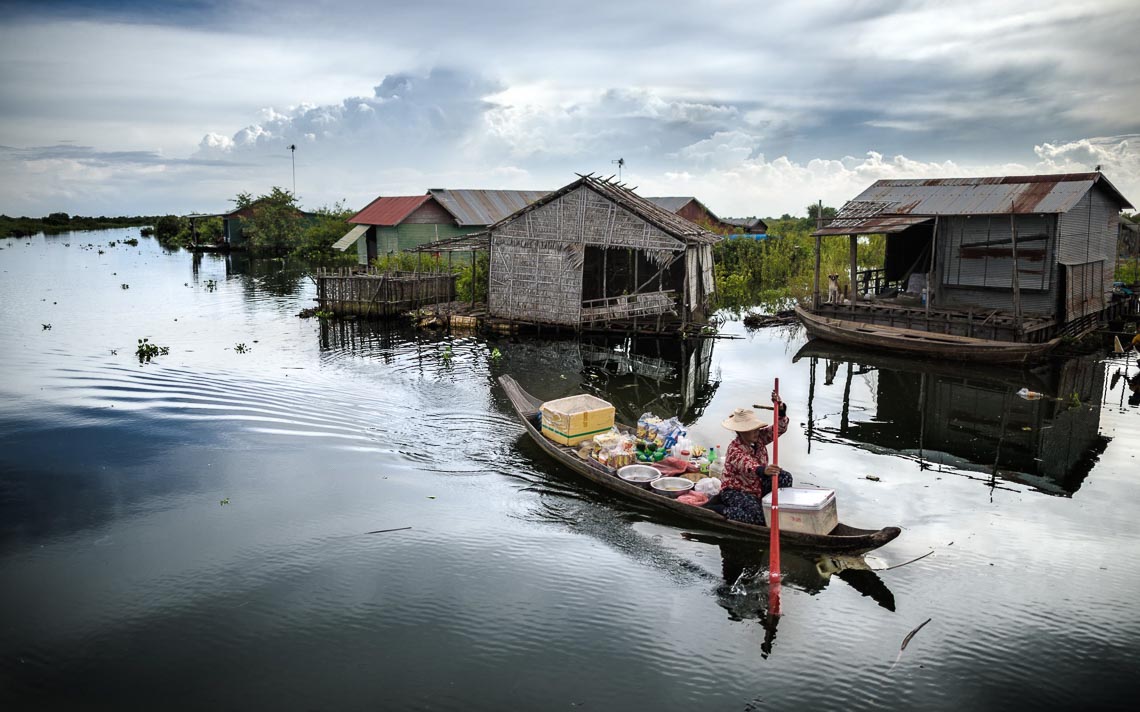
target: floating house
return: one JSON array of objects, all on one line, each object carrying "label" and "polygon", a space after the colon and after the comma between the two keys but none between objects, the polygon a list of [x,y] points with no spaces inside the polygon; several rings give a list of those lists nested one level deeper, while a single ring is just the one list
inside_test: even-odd
[{"label": "floating house", "polygon": [[490,253],[488,309],[491,316],[516,322],[555,325],[577,329],[629,325],[635,330],[645,327],[655,331],[685,329],[705,322],[714,290],[712,246],[722,237],[633,192],[620,183],[587,175],[560,189],[546,195],[490,226],[487,240]]},{"label": "floating house", "polygon": [[[267,201],[263,198],[254,201],[250,204],[225,213],[199,214],[193,214],[185,216],[190,222],[193,249],[214,250],[224,251],[245,249],[248,245],[248,236],[243,233],[243,222],[252,219],[260,205]],[[219,243],[211,244],[199,243],[199,235],[197,221],[210,218],[222,218],[222,232]],[[317,214],[297,209],[295,215],[306,220],[316,219]]]},{"label": "floating house", "polygon": [[430,242],[459,237],[483,231],[490,225],[545,195],[547,191],[472,190],[430,189],[425,195],[378,197],[349,220],[355,227],[333,245],[336,249],[345,250],[356,247],[359,264],[368,265],[378,257],[412,249]]},{"label": "floating house", "polygon": [[[812,335],[867,346],[883,346],[950,358],[1011,361],[1029,361],[1057,343],[1062,335],[1080,335],[1103,319],[1127,308],[1112,291],[1120,211],[1133,206],[1100,172],[1094,173],[949,179],[878,181],[840,209],[834,220],[816,231],[816,268],[812,304],[797,311]],[[854,286],[849,300],[824,301],[820,288],[819,259],[820,239],[846,235],[850,241],[850,268],[845,280]],[[886,234],[886,253],[883,265],[861,266],[858,255],[859,235]]]}]

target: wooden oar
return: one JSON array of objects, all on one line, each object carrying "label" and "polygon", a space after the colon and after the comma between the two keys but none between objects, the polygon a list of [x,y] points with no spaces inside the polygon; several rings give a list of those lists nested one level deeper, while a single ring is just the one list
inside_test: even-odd
[{"label": "wooden oar", "polygon": [[[770,549],[769,584],[769,610],[772,615],[780,616],[780,585],[781,581],[779,539],[779,512],[778,501],[779,475],[775,473],[772,477],[771,497]],[[773,412],[774,416],[772,441],[773,445],[773,455],[772,464],[778,467],[778,443],[780,423],[779,394],[779,379],[776,377],[773,395]]]}]

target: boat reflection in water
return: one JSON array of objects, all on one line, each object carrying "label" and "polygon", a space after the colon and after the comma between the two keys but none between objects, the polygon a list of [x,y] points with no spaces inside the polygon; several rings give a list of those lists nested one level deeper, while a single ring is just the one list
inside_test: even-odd
[{"label": "boat reflection in water", "polygon": [[[715,589],[717,604],[726,610],[730,621],[758,620],[765,628],[765,638],[761,647],[764,658],[771,654],[774,645],[779,617],[768,614],[768,551],[741,541],[690,533],[685,538],[718,545],[721,553],[723,581]],[[895,612],[895,598],[891,591],[862,555],[812,554],[786,549],[781,555],[781,585],[815,595],[827,588],[833,578],[837,578],[887,611]]]},{"label": "boat reflection in water", "polygon": [[[1050,494],[1067,496],[1076,492],[1110,439],[1099,434],[1101,404],[1105,382],[1105,367],[1096,356],[1071,359],[1030,370],[945,363],[895,357],[812,340],[797,353],[795,360],[810,358],[808,431],[809,449],[813,440],[838,440],[915,459],[923,469],[945,466],[960,474],[979,473],[994,487],[999,479],[1018,482]],[[871,390],[873,404],[852,395],[853,383],[858,387],[864,381]],[[1022,388],[1034,393],[1029,400],[1019,395]],[[838,414],[833,404],[839,399]]]}]

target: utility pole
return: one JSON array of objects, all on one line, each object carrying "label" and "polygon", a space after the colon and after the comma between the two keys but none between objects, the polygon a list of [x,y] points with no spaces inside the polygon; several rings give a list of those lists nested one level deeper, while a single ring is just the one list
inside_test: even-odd
[{"label": "utility pole", "polygon": [[295,168],[295,155],[296,145],[292,144],[288,147],[291,152],[292,168],[293,194],[294,200],[296,197],[296,191]]}]

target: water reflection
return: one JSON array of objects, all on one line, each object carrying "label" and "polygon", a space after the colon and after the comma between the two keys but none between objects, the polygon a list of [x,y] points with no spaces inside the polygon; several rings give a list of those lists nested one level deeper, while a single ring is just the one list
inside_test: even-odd
[{"label": "water reflection", "polygon": [[[944,469],[985,474],[992,487],[1001,479],[1024,483],[1049,494],[1070,495],[1076,492],[1110,439],[1099,434],[1105,370],[1097,357],[1076,358],[1030,370],[921,361],[853,349],[813,339],[798,352],[794,360],[810,359],[808,441],[841,439],[875,451],[891,452],[915,459],[922,469]],[[870,391],[870,402],[853,393],[853,386]],[[1018,394],[1023,388],[1042,397],[1026,399]],[[831,406],[838,399],[838,413]]]},{"label": "water reflection", "polygon": [[700,418],[719,387],[719,379],[712,373],[713,339],[686,339],[615,335],[583,335],[578,338],[541,338],[475,337],[472,332],[419,333],[397,324],[364,320],[331,320],[320,322],[320,347],[332,357],[348,356],[392,362],[395,353],[411,343],[425,344],[434,353],[450,346],[452,358],[458,358],[461,344],[478,344],[489,353],[496,349],[500,355],[493,361],[502,371],[488,372],[490,386],[495,389],[494,378],[501,372],[511,372],[525,389],[548,400],[588,392],[614,403],[617,421],[631,423],[648,410],[667,417],[675,415],[688,424]]},{"label": "water reflection", "polygon": [[198,284],[204,276],[208,279],[240,279],[246,296],[253,297],[262,294],[278,297],[294,297],[301,294],[312,271],[312,265],[305,261],[285,258],[255,258],[244,252],[227,253],[191,252],[191,267],[194,284]]}]

